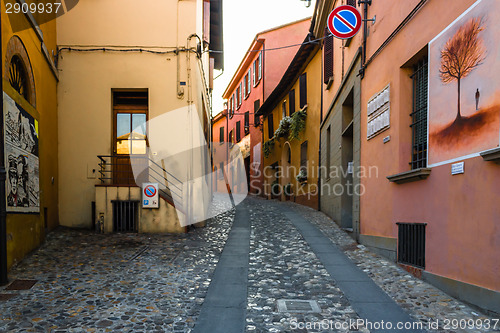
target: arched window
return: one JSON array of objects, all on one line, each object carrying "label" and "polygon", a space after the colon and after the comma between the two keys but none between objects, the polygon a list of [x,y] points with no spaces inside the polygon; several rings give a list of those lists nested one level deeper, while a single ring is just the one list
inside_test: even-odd
[{"label": "arched window", "polygon": [[35,84],[30,60],[25,47],[21,39],[17,36],[13,36],[8,42],[5,54],[4,73],[4,78],[14,90],[15,90],[31,105],[36,108],[36,103]]},{"label": "arched window", "polygon": [[15,55],[11,58],[10,62],[8,76],[8,80],[11,86],[22,96],[30,103],[30,98],[29,85],[28,80],[29,80],[25,66],[20,56]]}]

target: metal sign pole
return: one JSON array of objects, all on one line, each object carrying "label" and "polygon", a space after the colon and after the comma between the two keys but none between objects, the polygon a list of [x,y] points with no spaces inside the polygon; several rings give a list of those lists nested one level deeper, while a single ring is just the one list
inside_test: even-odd
[{"label": "metal sign pole", "polygon": [[[4,285],[8,283],[7,264],[7,253],[6,208],[6,198],[5,187],[6,175],[4,153],[4,122],[3,99],[3,83],[0,77],[0,90],[1,94],[0,101],[0,134],[1,138],[0,151],[0,285]],[[0,59],[3,59],[2,50],[1,14],[0,17]]]}]

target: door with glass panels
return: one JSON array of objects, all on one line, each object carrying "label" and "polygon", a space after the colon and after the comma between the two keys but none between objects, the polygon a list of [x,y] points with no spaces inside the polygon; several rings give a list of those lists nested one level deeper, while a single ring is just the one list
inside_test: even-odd
[{"label": "door with glass panels", "polygon": [[[118,185],[135,185],[138,174],[134,177],[132,165],[135,163],[143,165],[147,163],[146,157],[147,139],[148,98],[147,91],[136,91],[132,92],[121,91],[113,93],[113,111],[114,128],[113,135],[113,184]],[[145,168],[138,168],[135,170],[140,170]]]}]

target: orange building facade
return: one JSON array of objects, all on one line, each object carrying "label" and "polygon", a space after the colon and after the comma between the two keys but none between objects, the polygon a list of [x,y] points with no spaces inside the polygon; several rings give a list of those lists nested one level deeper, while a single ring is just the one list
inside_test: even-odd
[{"label": "orange building facade", "polygon": [[498,223],[500,219],[500,151],[499,147],[500,119],[499,95],[500,85],[495,74],[500,68],[497,60],[500,56],[498,46],[500,42],[495,23],[500,17],[500,3],[488,0],[467,0],[454,2],[453,7],[441,0],[413,1],[400,2],[397,6],[385,1],[374,1],[368,8],[368,18],[376,17],[375,23],[368,23],[368,36],[366,42],[366,58],[362,68],[361,92],[361,167],[377,167],[377,173],[360,177],[360,181],[365,191],[360,197],[360,242],[392,258],[409,271],[438,286],[449,294],[488,310],[500,312],[500,231]]},{"label": "orange building facade", "polygon": [[228,118],[213,130],[215,140],[224,134],[225,141],[240,145],[244,161],[249,193],[262,196],[264,179],[262,171],[262,127],[260,117],[256,113],[278,84],[299,46],[289,48],[277,49],[284,45],[292,45],[301,43],[310,23],[310,18],[308,18],[258,33],[249,48],[223,94],[223,98],[227,101],[227,108]]}]

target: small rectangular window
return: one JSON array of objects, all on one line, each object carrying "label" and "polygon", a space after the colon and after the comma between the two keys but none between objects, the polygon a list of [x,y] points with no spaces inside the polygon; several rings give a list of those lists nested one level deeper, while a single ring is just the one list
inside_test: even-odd
[{"label": "small rectangular window", "polygon": [[224,127],[220,127],[220,141],[221,143],[224,142]]},{"label": "small rectangular window", "polygon": [[249,132],[249,114],[250,114],[248,110],[246,113],[245,111],[244,118],[244,128],[245,134],[248,134]]},{"label": "small rectangular window", "polygon": [[295,91],[293,88],[289,93],[289,116],[292,116],[295,111]]},{"label": "small rectangular window", "polygon": [[398,227],[398,262],[403,264],[415,266],[419,268],[425,268],[426,227],[426,223],[397,223]]},{"label": "small rectangular window", "polygon": [[303,73],[300,77],[299,81],[300,95],[299,97],[300,101],[300,108],[302,109],[307,103],[307,73]]},{"label": "small rectangular window", "polygon": [[254,126],[259,126],[260,124],[260,117],[257,113],[260,107],[260,99],[258,99],[254,101]]},{"label": "small rectangular window", "polygon": [[271,139],[274,135],[273,115],[271,112],[268,117],[268,139]]},{"label": "small rectangular window", "polygon": [[287,113],[286,115],[286,108],[287,110],[286,104],[286,100],[282,102],[282,118],[286,117]]}]

